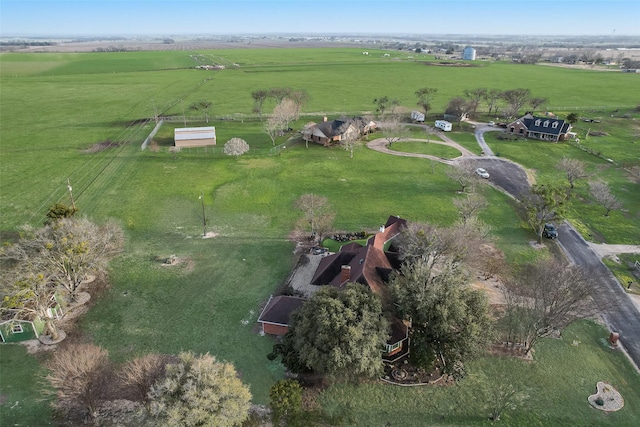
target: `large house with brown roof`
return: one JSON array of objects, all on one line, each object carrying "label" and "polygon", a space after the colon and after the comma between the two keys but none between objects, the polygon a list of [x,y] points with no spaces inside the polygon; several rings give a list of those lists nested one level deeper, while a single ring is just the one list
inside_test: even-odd
[{"label": "large house with brown roof", "polygon": [[[406,220],[396,216],[390,216],[384,226],[380,227],[380,231],[370,238],[365,246],[353,242],[342,246],[339,251],[324,257],[318,265],[311,281],[311,285],[322,286],[333,286],[341,289],[348,283],[358,283],[367,287],[382,298],[384,305],[388,305],[390,297],[386,283],[391,272],[400,267],[398,257],[391,244],[392,239],[400,233],[400,229],[406,226]],[[302,304],[299,298],[281,296],[271,298],[262,312],[258,320],[264,333],[281,336],[287,332],[290,313]],[[393,362],[407,355],[409,351],[409,326],[404,322],[390,315],[390,337],[382,354],[383,359],[388,362]]]},{"label": "large house with brown roof", "polygon": [[521,135],[528,138],[554,142],[562,141],[566,140],[572,127],[570,123],[564,121],[559,119],[543,117],[537,117],[527,113],[526,115],[507,125],[506,132],[512,134]]},{"label": "large house with brown roof", "polygon": [[328,121],[326,116],[322,123],[311,123],[304,128],[302,135],[303,140],[320,144],[326,146],[330,146],[339,143],[343,140],[352,139],[356,139],[361,136],[369,133],[376,129],[376,123],[363,117],[344,118]]}]

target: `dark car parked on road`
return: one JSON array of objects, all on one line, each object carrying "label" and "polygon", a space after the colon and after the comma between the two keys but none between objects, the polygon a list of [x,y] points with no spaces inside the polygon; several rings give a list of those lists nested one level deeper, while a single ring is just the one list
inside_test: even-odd
[{"label": "dark car parked on road", "polygon": [[542,235],[547,238],[554,239],[558,237],[558,233],[555,226],[552,224],[547,223],[544,227]]}]

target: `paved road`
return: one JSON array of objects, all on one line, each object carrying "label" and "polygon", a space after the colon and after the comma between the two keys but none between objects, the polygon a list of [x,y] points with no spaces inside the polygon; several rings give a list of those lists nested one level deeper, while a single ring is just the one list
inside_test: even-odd
[{"label": "paved road", "polygon": [[[587,243],[582,237],[569,223],[565,223],[559,226],[558,243],[569,260],[579,266],[589,266],[595,270],[599,279],[593,283],[592,296],[600,308],[610,330],[620,333],[620,342],[637,368],[640,367],[640,310],[621,286],[610,271],[602,262],[596,245]],[[460,149],[462,154],[461,158],[472,159],[480,167],[484,167],[490,174],[489,182],[516,199],[520,199],[530,190],[530,183],[523,167],[513,162],[496,157],[483,139],[483,134],[487,131],[498,129],[476,122],[476,138],[486,156],[475,156],[468,150],[464,149],[440,132],[437,134],[449,145],[453,145]],[[449,164],[453,161],[426,155],[405,153],[389,150],[384,139],[378,139],[367,144],[369,148],[390,154],[415,157],[429,158]]]},{"label": "paved road", "polygon": [[600,280],[593,283],[593,290],[592,295],[601,310],[610,330],[620,333],[620,341],[629,356],[635,362],[636,367],[640,367],[640,312],[610,271],[602,262],[600,258],[593,249],[569,223],[566,222],[558,227],[558,242],[571,262],[579,266],[589,266],[595,269]]}]

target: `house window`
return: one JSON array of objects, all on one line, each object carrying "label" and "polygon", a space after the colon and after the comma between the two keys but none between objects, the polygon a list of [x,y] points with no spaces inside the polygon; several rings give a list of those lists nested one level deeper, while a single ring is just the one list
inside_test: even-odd
[{"label": "house window", "polygon": [[520,134],[523,134],[524,133],[524,129],[522,128],[520,128],[519,131]]},{"label": "house window", "polygon": [[13,325],[12,328],[12,332],[15,333],[24,333],[22,325]]},{"label": "house window", "polygon": [[398,349],[402,347],[402,341],[399,342],[394,344],[386,344],[386,352],[389,353],[393,352],[393,351]]},{"label": "house window", "polygon": [[553,122],[552,124],[552,128],[554,128],[554,129],[558,127],[558,122]]},{"label": "house window", "polygon": [[544,127],[548,127],[550,122],[548,121],[549,120],[545,121],[543,125]]},{"label": "house window", "polygon": [[512,127],[510,127],[510,131],[512,134],[515,130],[515,129],[512,125]]},{"label": "house window", "polygon": [[539,119],[535,121],[535,126],[540,126],[541,122],[541,120]]}]

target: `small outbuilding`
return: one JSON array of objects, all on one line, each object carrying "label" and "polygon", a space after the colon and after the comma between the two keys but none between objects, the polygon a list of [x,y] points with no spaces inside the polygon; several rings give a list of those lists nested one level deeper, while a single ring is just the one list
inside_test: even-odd
[{"label": "small outbuilding", "polygon": [[174,141],[177,148],[199,147],[210,146],[216,146],[216,136],[215,127],[210,126],[208,127],[180,128],[176,128],[174,131]]},{"label": "small outbuilding", "polygon": [[37,339],[43,330],[44,322],[37,322],[25,320],[8,320],[0,322],[0,341],[3,343],[8,343],[19,342],[27,340]]},{"label": "small outbuilding", "polygon": [[278,295],[280,296],[271,297],[262,311],[257,321],[261,326],[261,333],[279,336],[285,335],[289,329],[289,322],[291,313],[301,307],[306,300],[301,298],[290,296]]}]

